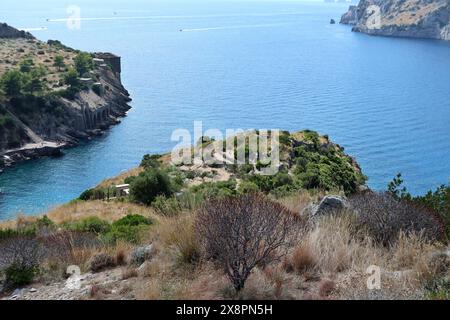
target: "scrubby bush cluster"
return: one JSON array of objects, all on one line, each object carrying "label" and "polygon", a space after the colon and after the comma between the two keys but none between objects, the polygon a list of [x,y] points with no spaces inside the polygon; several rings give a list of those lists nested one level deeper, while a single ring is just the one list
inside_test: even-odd
[{"label": "scrubby bush cluster", "polygon": [[414,196],[410,194],[405,186],[403,185],[404,181],[400,172],[388,185],[387,193],[398,200],[407,200],[414,203],[418,206],[424,206],[434,211],[434,213],[440,217],[444,224],[444,228],[448,239],[450,239],[450,185],[442,185],[433,191],[429,191],[424,195]]},{"label": "scrubby bush cluster", "polygon": [[33,95],[42,93],[46,90],[45,77],[48,71],[45,67],[41,65],[35,66],[33,60],[29,59],[25,59],[20,64],[20,68],[18,69],[6,71],[0,78],[0,87],[6,96],[11,98],[23,95]]},{"label": "scrubby bush cluster", "polygon": [[0,270],[3,270],[5,277],[6,288],[25,285],[31,282],[39,270],[39,264],[41,257],[42,250],[41,249],[40,244],[37,239],[31,236],[17,236],[0,242]]},{"label": "scrubby bush cluster", "polygon": [[143,232],[153,223],[151,219],[138,215],[131,214],[126,216],[111,223],[108,222],[97,217],[89,217],[73,223],[65,224],[64,227],[69,230],[80,232],[87,232],[96,234],[103,243],[108,244],[116,243],[118,241],[126,241],[132,243],[138,243]]},{"label": "scrubby bush cluster", "polygon": [[416,202],[433,209],[434,211],[438,213],[444,222],[447,235],[447,238],[450,239],[450,185],[443,185],[439,187],[434,191],[429,191],[426,195],[422,196],[418,196],[413,199]]},{"label": "scrubby bush cluster", "polygon": [[[103,248],[114,247],[120,242],[126,242],[132,244],[137,244],[141,241],[141,237],[153,223],[151,219],[135,214],[131,214],[110,223],[97,217],[88,217],[74,222],[57,225],[45,216],[23,225],[15,229],[0,229],[0,274],[4,279],[6,289],[18,287],[31,283],[35,277],[41,273],[49,273],[56,271],[60,276],[64,275],[67,267],[73,264],[78,265],[84,254],[92,250],[99,250]],[[88,268],[96,272],[108,267],[123,264],[124,256],[118,256],[111,258],[107,253],[93,256],[90,261],[86,261]]]},{"label": "scrubby bush cluster", "polygon": [[441,219],[430,209],[413,201],[397,199],[388,193],[377,193],[367,192],[367,193],[356,195],[350,198],[351,204],[357,214],[357,220],[361,227],[366,228],[375,239],[384,245],[388,245],[395,241],[401,231],[412,233],[422,233],[427,239],[434,240],[443,240],[445,236],[445,228]]}]

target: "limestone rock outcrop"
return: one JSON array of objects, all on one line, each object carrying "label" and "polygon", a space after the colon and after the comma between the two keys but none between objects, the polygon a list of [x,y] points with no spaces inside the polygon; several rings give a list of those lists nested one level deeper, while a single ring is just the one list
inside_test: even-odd
[{"label": "limestone rock outcrop", "polygon": [[348,12],[343,15],[341,19],[341,24],[347,24],[354,25],[352,31],[375,35],[398,37],[425,38],[445,40],[450,40],[450,0],[361,0],[357,6],[351,6]]}]

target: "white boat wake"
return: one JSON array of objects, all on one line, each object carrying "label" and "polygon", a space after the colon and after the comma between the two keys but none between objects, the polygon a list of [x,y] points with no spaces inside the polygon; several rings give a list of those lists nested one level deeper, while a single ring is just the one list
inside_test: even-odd
[{"label": "white boat wake", "polygon": [[47,30],[47,27],[35,27],[31,28],[18,28],[19,30],[27,32],[38,31],[42,31]]},{"label": "white boat wake", "polygon": [[228,26],[214,27],[200,28],[180,29],[180,32],[197,32],[208,31],[219,30],[236,29],[255,28],[259,28],[272,27],[288,25],[288,23],[280,23],[276,24],[268,24],[248,25],[244,25]]}]

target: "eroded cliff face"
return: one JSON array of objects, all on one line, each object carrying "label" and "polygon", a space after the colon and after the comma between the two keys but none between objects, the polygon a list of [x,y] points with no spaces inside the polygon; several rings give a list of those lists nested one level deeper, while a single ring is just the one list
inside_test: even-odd
[{"label": "eroded cliff face", "polygon": [[[75,145],[83,139],[88,139],[93,136],[98,135],[112,125],[117,124],[130,108],[128,104],[130,100],[129,94],[122,84],[120,78],[120,57],[107,53],[93,53],[92,68],[79,78],[80,88],[77,92],[69,97],[64,93],[69,88],[64,79],[66,72],[75,65],[74,61],[78,52],[61,44],[57,41],[42,42],[27,34],[5,25],[0,25],[0,76],[12,70],[20,70],[24,60],[32,60],[31,70],[35,68],[44,68],[46,73],[42,80],[45,87],[43,92],[32,94],[28,93],[15,96],[9,96],[4,92],[0,94],[0,167],[9,166],[20,161],[42,156],[59,154],[61,148]],[[66,63],[63,67],[55,66],[56,56],[62,57]]]},{"label": "eroded cliff face", "polygon": [[358,21],[358,6],[354,5],[351,5],[346,13],[342,15],[340,22],[342,24],[356,25]]},{"label": "eroded cliff face", "polygon": [[425,38],[446,40],[450,40],[450,0],[361,0],[358,6],[351,6],[348,12],[343,15],[341,19],[341,23],[354,25],[353,31],[376,35],[400,37]]}]

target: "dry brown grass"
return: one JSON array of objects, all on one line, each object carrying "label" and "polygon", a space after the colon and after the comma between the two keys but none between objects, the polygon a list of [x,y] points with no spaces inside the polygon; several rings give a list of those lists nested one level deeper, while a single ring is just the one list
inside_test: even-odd
[{"label": "dry brown grass", "polygon": [[327,279],[323,279],[319,284],[318,290],[319,292],[319,296],[322,298],[328,298],[332,293],[335,289],[336,284],[335,283],[334,281]]},{"label": "dry brown grass", "polygon": [[262,270],[258,268],[254,270],[248,279],[243,289],[235,296],[231,290],[231,297],[225,297],[227,298],[231,298],[243,300],[287,300],[294,299],[290,291],[290,283],[280,267],[274,267],[268,269]]},{"label": "dry brown grass", "polygon": [[[318,222],[308,235],[309,239],[313,245],[313,249],[317,263],[317,271],[324,277],[331,276],[336,278],[336,286],[339,290],[333,290],[333,296],[342,299],[396,299],[423,298],[425,294],[425,285],[433,279],[438,279],[441,268],[432,262],[433,254],[441,249],[440,244],[432,244],[421,235],[410,235],[400,234],[397,242],[391,247],[378,246],[367,236],[355,235],[351,216],[346,215],[338,217],[328,217]],[[366,283],[369,276],[366,272],[367,268],[372,265],[378,266],[382,271],[381,284],[383,290],[368,290]]]},{"label": "dry brown grass", "polygon": [[223,293],[229,285],[229,281],[223,273],[217,270],[210,265],[204,265],[198,269],[190,280],[186,282],[184,287],[177,292],[175,298],[183,300],[220,300],[224,298]]},{"label": "dry brown grass", "polygon": [[56,208],[50,211],[47,215],[51,220],[58,224],[63,223],[71,222],[86,218],[91,216],[95,216],[110,222],[117,220],[129,214],[137,214],[158,220],[158,217],[151,208],[138,205],[133,203],[112,201],[108,202],[97,200],[99,201],[76,201]]},{"label": "dry brown grass", "polygon": [[[74,201],[50,210],[46,215],[49,219],[58,224],[68,223],[94,216],[110,222],[112,222],[130,214],[137,214],[151,218],[155,221],[159,221],[159,216],[155,214],[154,210],[151,208],[127,202],[111,201],[109,202],[98,200],[96,201]],[[19,214],[15,219],[0,223],[0,228],[12,228],[14,229],[36,221],[41,216],[24,216],[23,214]]]},{"label": "dry brown grass", "polygon": [[291,255],[287,257],[284,261],[284,269],[288,272],[295,272],[301,274],[307,271],[311,271],[315,268],[316,264],[316,258],[315,253],[313,250],[313,246],[309,240],[304,241],[294,249]]},{"label": "dry brown grass", "polygon": [[96,188],[106,188],[115,185],[124,184],[125,179],[129,177],[136,176],[145,170],[141,167],[136,167],[120,174],[119,175],[105,180],[96,186]]},{"label": "dry brown grass", "polygon": [[[183,246],[191,247],[195,238],[191,225],[195,217],[193,213],[184,213],[180,216],[160,219],[160,224],[153,229],[153,240],[160,244],[159,253],[147,266],[145,289],[141,292],[140,297],[147,299],[377,299],[399,299],[424,298],[426,293],[424,285],[440,276],[436,266],[430,262],[432,253],[441,249],[439,245],[430,243],[419,235],[400,235],[394,246],[386,247],[378,245],[365,233],[356,229],[354,216],[346,213],[338,216],[325,217],[314,222],[303,234],[297,245],[292,250],[286,261],[280,264],[271,264],[263,269],[257,268],[253,271],[240,293],[236,294],[228,280],[223,273],[204,261],[187,268],[177,262]],[[366,283],[368,276],[366,269],[372,265],[380,266],[382,273],[382,290],[368,290]]]},{"label": "dry brown grass", "polygon": [[188,263],[188,264],[197,262],[199,258],[199,246],[194,229],[195,214],[191,213],[183,213],[175,218],[162,218],[159,225],[155,229],[155,231],[158,235],[158,239],[167,247],[175,251],[175,255],[179,262]]},{"label": "dry brown grass", "polygon": [[300,192],[294,195],[283,198],[277,201],[279,202],[291,211],[299,213],[303,211],[304,207],[305,209],[311,201],[312,199],[311,195],[308,192],[304,191],[305,192]]},{"label": "dry brown grass", "polygon": [[132,278],[138,277],[138,271],[134,268],[128,267],[124,267],[126,268],[122,268],[122,280],[126,280]]}]

